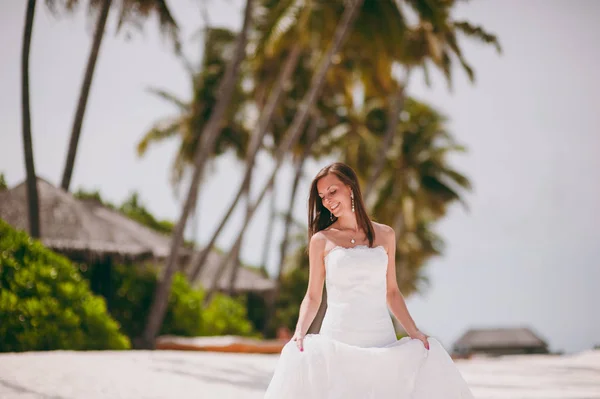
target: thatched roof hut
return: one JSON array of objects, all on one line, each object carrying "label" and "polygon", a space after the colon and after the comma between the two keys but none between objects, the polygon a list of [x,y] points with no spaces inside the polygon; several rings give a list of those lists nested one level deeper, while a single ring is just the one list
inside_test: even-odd
[{"label": "thatched roof hut", "polygon": [[548,353],[548,346],[546,342],[535,334],[530,328],[523,327],[517,328],[503,328],[469,329],[454,345],[454,352],[461,355],[469,355],[479,353],[493,355],[520,354]]},{"label": "thatched roof hut", "polygon": [[[126,230],[95,214],[88,206],[60,188],[54,186],[45,180],[38,177],[37,184],[39,197],[41,240],[44,245],[73,259],[81,261],[107,258],[133,260],[144,259],[152,256],[152,247],[143,242],[138,235]],[[26,184],[24,182],[14,187],[0,192],[0,217],[17,229],[29,231]]]},{"label": "thatched roof hut", "polygon": [[[154,260],[161,261],[167,258],[170,253],[171,240],[170,236],[156,231],[136,221],[129,218],[116,210],[107,207],[95,199],[87,199],[83,200],[78,200],[96,216],[112,226],[114,228],[126,234],[149,249]],[[188,248],[181,248],[179,254],[181,262],[185,262],[192,253],[192,250]]]},{"label": "thatched roof hut", "polygon": [[[40,201],[41,241],[48,247],[76,261],[101,261],[108,258],[114,262],[125,261],[138,261],[152,259],[160,264],[170,254],[171,236],[159,233],[94,200],[80,200],[43,179],[38,178],[38,190]],[[28,219],[26,186],[24,182],[14,187],[0,192],[0,217],[17,229],[28,231]],[[243,266],[239,271],[234,287],[235,292],[253,292],[262,293],[270,291],[274,288],[274,282],[259,272]],[[210,252],[198,282],[206,287],[210,285],[223,255],[216,252]],[[231,273],[231,268],[227,268],[219,282],[218,289],[224,291],[228,290]],[[181,248],[180,253],[180,262],[182,266],[188,263],[193,251],[187,248]]]}]

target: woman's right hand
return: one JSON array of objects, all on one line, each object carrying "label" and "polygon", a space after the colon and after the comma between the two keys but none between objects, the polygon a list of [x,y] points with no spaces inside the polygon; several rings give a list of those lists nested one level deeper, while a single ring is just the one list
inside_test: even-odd
[{"label": "woman's right hand", "polygon": [[304,334],[301,333],[296,331],[294,334],[293,338],[292,336],[292,341],[295,341],[297,346],[301,352],[302,350],[303,352],[303,344]]}]

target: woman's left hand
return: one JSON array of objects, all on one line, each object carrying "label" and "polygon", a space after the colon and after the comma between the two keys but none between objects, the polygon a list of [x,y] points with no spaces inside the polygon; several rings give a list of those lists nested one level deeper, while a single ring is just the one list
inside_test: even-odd
[{"label": "woman's left hand", "polygon": [[428,351],[429,349],[429,347],[428,336],[423,333],[422,332],[417,330],[415,333],[408,335],[413,339],[417,339],[423,342],[423,344]]}]

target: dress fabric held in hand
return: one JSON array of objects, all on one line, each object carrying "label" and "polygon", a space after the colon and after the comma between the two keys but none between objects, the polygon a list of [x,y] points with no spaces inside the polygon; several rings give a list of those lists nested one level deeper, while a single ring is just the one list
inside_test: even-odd
[{"label": "dress fabric held in hand", "polygon": [[397,340],[386,302],[386,271],[388,256],[383,246],[371,247],[360,245],[351,248],[335,247],[325,256],[327,299],[327,309],[320,333],[306,335],[303,342],[305,349],[301,352],[292,340],[284,346],[264,399],[463,399],[474,398],[458,369],[440,343],[435,338],[429,337],[430,350],[426,349],[421,341],[407,337]]}]

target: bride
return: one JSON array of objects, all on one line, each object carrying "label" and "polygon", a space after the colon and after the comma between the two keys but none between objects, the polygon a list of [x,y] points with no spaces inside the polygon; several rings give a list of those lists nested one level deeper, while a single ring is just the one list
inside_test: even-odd
[{"label": "bride", "polygon": [[[276,369],[265,394],[265,399],[400,399],[473,398],[469,388],[446,351],[435,338],[429,337],[418,329],[409,312],[397,284],[395,267],[396,235],[391,227],[370,220],[366,212],[355,172],[346,164],[337,162],[323,168],[312,181],[309,197],[309,280],[306,294],[302,302],[294,337],[283,347]],[[327,310],[319,334],[305,334],[317,313],[321,300],[323,284],[327,287]],[[404,327],[408,337],[397,340],[389,310]]]}]

